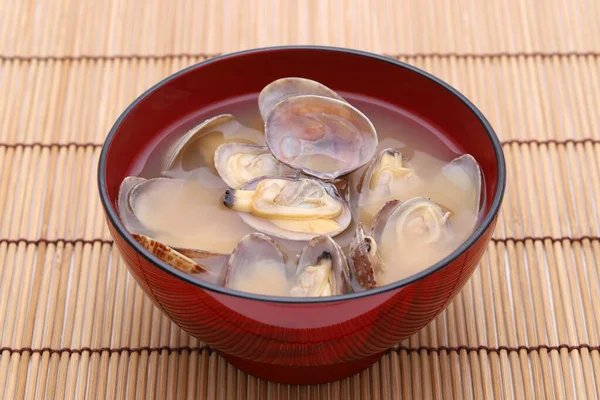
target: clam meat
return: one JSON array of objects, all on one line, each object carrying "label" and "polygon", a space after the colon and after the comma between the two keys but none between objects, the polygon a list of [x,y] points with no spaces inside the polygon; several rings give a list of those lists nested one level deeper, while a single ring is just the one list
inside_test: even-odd
[{"label": "clam meat", "polygon": [[345,255],[339,245],[330,236],[322,235],[311,239],[301,253],[299,259],[295,279],[290,290],[290,295],[294,297],[317,297],[343,294],[349,292],[348,267]]},{"label": "clam meat", "polygon": [[357,188],[358,195],[357,204],[361,222],[369,228],[375,215],[387,201],[398,199],[404,200],[407,195],[421,184],[421,181],[410,162],[403,154],[400,150],[389,148],[381,151],[372,161],[362,175]]},{"label": "clam meat", "polygon": [[229,187],[237,188],[250,181],[256,178],[266,176],[279,176],[294,175],[295,171],[287,167],[275,160],[266,146],[262,146],[239,143],[224,143],[217,148],[214,155],[214,161],[216,169],[220,176]]},{"label": "clam meat", "polygon": [[348,204],[339,194],[333,185],[313,179],[296,177],[262,177],[249,182],[239,189],[230,188],[225,193],[223,203],[226,207],[238,211],[243,220],[250,226],[261,232],[285,239],[296,240],[309,240],[316,236],[324,234],[334,236],[340,233],[348,227],[351,221],[351,214]]},{"label": "clam meat", "polygon": [[276,104],[265,121],[265,140],[273,156],[282,163],[316,178],[328,181],[333,181],[344,177],[368,163],[373,157],[377,149],[378,139],[374,126],[366,116],[350,104],[328,97],[309,95],[302,95],[288,98]]}]

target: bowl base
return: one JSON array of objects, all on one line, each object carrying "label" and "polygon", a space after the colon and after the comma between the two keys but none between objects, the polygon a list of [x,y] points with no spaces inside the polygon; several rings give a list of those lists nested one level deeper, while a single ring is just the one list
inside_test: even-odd
[{"label": "bowl base", "polygon": [[347,362],[318,366],[286,366],[252,361],[225,354],[219,353],[224,359],[240,370],[257,378],[283,384],[296,384],[300,385],[311,384],[320,384],[332,382],[347,378],[356,374],[370,367],[382,357],[385,352],[380,353],[373,356]]}]

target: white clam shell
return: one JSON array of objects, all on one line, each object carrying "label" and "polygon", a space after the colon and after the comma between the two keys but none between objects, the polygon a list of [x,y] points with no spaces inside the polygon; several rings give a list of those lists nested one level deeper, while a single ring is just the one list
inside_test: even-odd
[{"label": "white clam shell", "polygon": [[465,154],[456,158],[442,168],[442,174],[455,185],[460,189],[465,191],[469,191],[472,185],[475,185],[475,201],[474,208],[478,213],[481,208],[482,204],[483,174],[481,168],[473,156],[469,154]]},{"label": "white clam shell", "polygon": [[[144,224],[144,218],[140,218],[136,213],[136,202],[139,196],[143,196],[146,190],[169,190],[172,184],[184,182],[191,184],[198,184],[193,181],[177,180],[164,177],[148,179],[132,176],[124,179],[120,188],[117,201],[117,210],[122,221],[127,229],[130,233],[144,236],[161,243],[157,237],[161,237],[161,232],[154,230],[148,226],[147,221]],[[218,258],[224,256],[224,253],[200,249],[185,248],[177,245],[165,239],[164,245],[174,249],[191,258],[198,259],[206,259],[211,258],[218,262]]]},{"label": "white clam shell", "polygon": [[182,160],[189,151],[198,151],[198,149],[194,150],[194,143],[203,136],[214,132],[218,132],[223,135],[223,140],[228,141],[250,142],[259,145],[264,145],[264,135],[260,132],[245,126],[238,122],[234,116],[230,114],[222,114],[206,120],[200,124],[193,127],[182,137],[178,140],[167,150],[163,160],[162,169],[163,175],[171,176],[170,171],[173,169],[182,169]]},{"label": "white clam shell", "polygon": [[268,115],[279,102],[291,97],[303,95],[314,95],[333,98],[345,102],[343,98],[334,91],[326,86],[316,81],[304,78],[294,77],[289,77],[276,80],[265,86],[259,95],[258,102],[260,112],[263,120],[266,120]]},{"label": "white clam shell", "polygon": [[294,169],[300,170],[306,174],[327,181],[333,181],[346,176],[369,162],[377,152],[378,140],[375,128],[369,119],[361,112],[349,104],[333,98],[310,95],[302,95],[288,98],[278,103],[269,114],[265,122],[265,140],[273,156],[282,163]]},{"label": "white clam shell", "polygon": [[[134,234],[132,235],[139,244],[163,262],[185,273],[192,274],[207,272],[208,270],[205,266],[201,265],[187,256],[176,250],[162,243],[147,236],[139,234]],[[188,254],[193,251],[188,249]]]},{"label": "white clam shell", "polygon": [[[261,233],[251,233],[242,238],[232,253],[227,264],[224,282],[225,287],[257,293],[275,295],[287,293],[288,288],[286,262],[287,264],[287,258],[277,243],[270,237]],[[251,276],[257,273],[262,267],[267,274],[274,275],[278,275],[279,279],[265,284],[261,281],[261,287],[248,287],[252,282]],[[283,285],[283,287],[272,287],[273,284]]]}]

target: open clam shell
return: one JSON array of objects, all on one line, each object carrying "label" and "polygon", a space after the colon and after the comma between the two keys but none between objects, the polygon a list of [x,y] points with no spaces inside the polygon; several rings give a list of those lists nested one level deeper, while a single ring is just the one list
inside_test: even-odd
[{"label": "open clam shell", "polygon": [[[208,189],[198,182],[193,180],[162,178],[145,179],[136,177],[125,178],[121,186],[117,202],[119,215],[129,233],[143,234],[174,248],[195,249],[194,258],[220,257],[231,252],[242,237],[252,231],[237,215],[232,215],[229,210],[221,209],[213,212],[219,213],[218,218],[207,220],[206,209],[214,209],[214,204],[219,201],[221,189]],[[222,234],[217,237],[208,237],[207,232],[213,232],[216,226]],[[206,197],[207,190],[212,190],[210,197]],[[220,226],[225,222],[227,226]]]},{"label": "open clam shell", "polygon": [[274,157],[283,164],[323,180],[332,181],[346,176],[369,162],[377,150],[378,140],[375,128],[369,119],[361,112],[349,104],[333,98],[310,95],[303,95],[288,98],[278,103],[269,114],[265,122],[265,140]]},{"label": "open clam shell", "polygon": [[458,188],[466,192],[471,191],[475,193],[473,201],[474,201],[473,207],[478,213],[481,208],[482,204],[483,174],[479,165],[473,156],[469,154],[465,154],[454,159],[449,163],[442,167],[442,174]]},{"label": "open clam shell", "polygon": [[362,175],[357,189],[361,194],[370,191],[389,193],[393,190],[392,185],[398,180],[416,175],[414,169],[409,160],[400,149],[391,148],[387,148],[380,151],[371,161]]},{"label": "open clam shell", "polygon": [[231,188],[226,191],[223,202],[226,207],[238,211],[242,219],[250,226],[257,230],[280,238],[298,241],[307,241],[318,235],[326,234],[333,237],[346,229],[349,225],[352,218],[350,209],[347,203],[340,195],[334,185],[310,178],[290,177],[262,177],[249,182],[238,189]]},{"label": "open clam shell", "polygon": [[355,291],[360,291],[374,288],[378,286],[377,279],[377,275],[380,271],[382,267],[378,252],[377,244],[374,238],[365,234],[362,224],[358,222],[357,227],[348,252],[348,259],[351,283]]},{"label": "open clam shell", "polygon": [[403,199],[406,194],[418,183],[418,178],[413,167],[407,157],[404,156],[401,150],[392,148],[388,148],[379,152],[376,157],[372,160],[362,175],[357,187],[358,197],[357,205],[360,212],[360,221],[369,227],[375,215],[387,201],[398,199]]},{"label": "open clam shell", "polygon": [[[139,234],[132,234],[138,243],[160,260],[183,272],[190,274],[194,274],[208,272],[208,268],[200,264],[178,251],[162,243],[147,236]],[[187,249],[188,254],[194,254],[194,250]]]},{"label": "open clam shell", "polygon": [[287,77],[276,80],[265,86],[259,95],[258,102],[260,112],[263,120],[266,120],[268,115],[272,110],[276,104],[288,98],[303,95],[314,95],[333,98],[345,102],[343,98],[334,91],[326,86],[316,81],[304,78],[292,77]]},{"label": "open clam shell", "polygon": [[139,183],[146,181],[146,179],[144,178],[133,176],[128,176],[121,183],[117,197],[116,208],[121,220],[130,233],[147,233],[147,229],[135,215],[129,204],[129,196],[132,189]]},{"label": "open clam shell", "polygon": [[256,178],[266,176],[278,176],[295,175],[295,171],[275,160],[267,147],[240,143],[224,143],[217,148],[214,155],[214,161],[216,169],[221,177],[228,186],[233,188],[237,188],[250,181]]},{"label": "open clam shell", "polygon": [[346,258],[340,246],[329,236],[324,235],[313,238],[309,241],[301,253],[299,257],[295,280],[290,290],[291,297],[315,297],[337,295],[349,292],[348,270],[348,266]]},{"label": "open clam shell", "polygon": [[270,237],[261,233],[251,233],[242,238],[230,256],[225,275],[224,283],[225,287],[242,291],[261,294],[287,296],[289,285],[286,266],[287,258],[277,243]]},{"label": "open clam shell", "polygon": [[261,132],[247,127],[238,122],[232,114],[222,114],[206,120],[200,124],[192,128],[182,137],[175,142],[166,152],[162,168],[162,173],[167,176],[173,176],[172,170],[180,171],[187,171],[206,166],[212,168],[214,164],[214,152],[219,145],[230,142],[264,145],[264,136]]},{"label": "open clam shell", "polygon": [[388,202],[384,205],[374,220],[371,230],[371,236],[378,245],[378,251],[382,268],[377,275],[378,285],[383,285],[403,279],[436,263],[456,248],[458,237],[450,222],[450,213],[429,198],[423,197],[415,197],[403,202],[396,200]]},{"label": "open clam shell", "polygon": [[374,220],[371,230],[371,234],[378,244],[392,239],[392,234],[395,243],[433,243],[445,240],[451,232],[449,218],[451,214],[429,198],[418,196],[403,202],[396,200],[388,202],[384,205]]}]

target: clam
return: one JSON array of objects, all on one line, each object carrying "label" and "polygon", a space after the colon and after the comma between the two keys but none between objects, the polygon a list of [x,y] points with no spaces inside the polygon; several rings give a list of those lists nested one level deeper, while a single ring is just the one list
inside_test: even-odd
[{"label": "clam", "polygon": [[162,167],[162,174],[168,176],[175,176],[174,172],[190,171],[202,167],[214,168],[214,154],[217,147],[224,143],[244,143],[260,145],[264,145],[264,136],[261,132],[247,127],[238,122],[232,114],[222,114],[206,120],[188,131],[184,136],[179,139],[167,150]]},{"label": "clam", "polygon": [[[160,178],[147,179],[136,177],[127,177],[120,187],[117,204],[120,217],[129,232],[144,235],[174,248],[196,249],[194,258],[210,258],[230,254],[239,240],[252,230],[236,215],[232,215],[228,209],[214,209],[222,194],[222,189],[208,189],[195,180]],[[211,211],[219,220],[205,218],[207,210]],[[220,233],[218,237],[209,239],[208,235],[214,233],[216,228]]]},{"label": "clam", "polygon": [[224,287],[252,293],[283,296],[287,296],[289,286],[286,267],[287,258],[275,241],[268,236],[261,233],[251,233],[242,238],[230,256],[225,275]]},{"label": "clam", "polygon": [[348,267],[345,255],[339,245],[329,236],[323,235],[311,239],[300,254],[294,282],[290,290],[290,295],[294,297],[315,297],[337,295],[349,292],[348,273]]},{"label": "clam", "polygon": [[116,208],[121,220],[130,233],[147,233],[147,229],[135,215],[129,204],[129,195],[132,189],[139,183],[146,181],[145,178],[134,176],[127,176],[121,183],[117,197]]},{"label": "clam", "polygon": [[265,86],[259,95],[258,102],[260,112],[263,120],[266,120],[268,115],[276,104],[288,98],[301,95],[314,95],[333,98],[345,102],[343,98],[331,89],[320,83],[310,79],[293,77],[289,77],[276,80]]},{"label": "clam", "polygon": [[288,98],[276,104],[265,121],[265,140],[273,156],[280,162],[294,169],[300,170],[306,174],[327,181],[334,181],[344,177],[363,166],[372,159],[377,149],[378,139],[374,126],[364,114],[349,104],[333,98],[311,95],[303,95]]},{"label": "clam", "polygon": [[[132,234],[136,241],[152,254],[160,260],[185,273],[192,274],[207,272],[209,271],[205,266],[201,265],[182,253],[162,243],[147,236],[139,234]],[[187,255],[195,255],[194,251],[190,249],[186,249]]]},{"label": "clam", "polygon": [[388,148],[381,151],[372,161],[362,175],[357,187],[358,197],[357,201],[360,212],[360,221],[369,227],[375,215],[388,200],[400,199],[419,183],[419,178],[409,160],[405,157],[401,151],[397,149]]},{"label": "clam", "polygon": [[473,203],[472,208],[478,212],[481,206],[482,199],[483,175],[480,166],[472,155],[468,154],[465,154],[454,159],[443,167],[442,168],[442,175],[452,183],[459,189],[465,192],[469,192],[473,193]]},{"label": "clam", "polygon": [[348,251],[348,259],[351,281],[355,291],[359,291],[374,288],[378,286],[377,281],[377,275],[381,270],[382,266],[379,257],[377,245],[376,241],[371,237],[365,234],[362,224],[358,222],[356,230]]},{"label": "clam", "polygon": [[450,231],[449,218],[451,214],[429,198],[423,197],[415,197],[403,202],[395,200],[386,203],[377,215],[373,223],[371,234],[378,243],[392,243],[401,244],[405,243],[424,244],[430,244],[446,240]]},{"label": "clam", "polygon": [[351,213],[348,205],[333,185],[310,178],[292,177],[262,177],[249,182],[238,189],[231,188],[226,191],[223,201],[225,206],[236,211],[248,225],[260,231],[283,239],[307,241],[318,235],[326,234],[333,237],[346,229],[351,221]]},{"label": "clam", "polygon": [[266,146],[262,146],[239,143],[224,143],[217,148],[214,155],[214,162],[216,170],[227,185],[233,188],[237,188],[251,180],[260,177],[274,175],[284,176],[287,175],[292,175],[296,172],[275,160]]},{"label": "clam", "polygon": [[366,290],[403,279],[431,265],[440,260],[454,249],[457,243],[449,218],[451,214],[429,198],[418,196],[405,201],[395,200],[387,201],[377,214],[371,228],[370,236],[366,236],[359,225],[349,251],[348,257],[352,282],[355,286],[355,290]]},{"label": "clam", "polygon": [[383,266],[378,275],[378,284],[382,285],[403,279],[436,263],[446,256],[455,248],[459,239],[450,222],[451,213],[429,198],[418,196],[403,202],[396,200],[391,201],[385,204],[375,218],[371,230],[371,235],[378,244],[380,259]]}]

